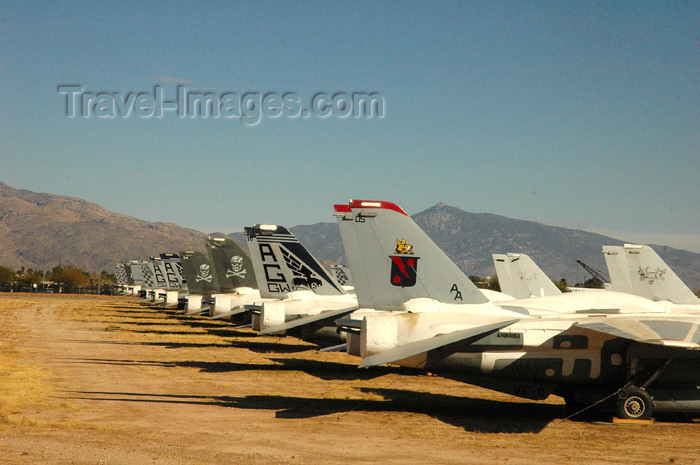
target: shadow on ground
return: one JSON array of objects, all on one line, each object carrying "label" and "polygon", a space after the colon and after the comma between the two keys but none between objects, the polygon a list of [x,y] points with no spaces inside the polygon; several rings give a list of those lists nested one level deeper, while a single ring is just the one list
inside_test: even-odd
[{"label": "shadow on ground", "polygon": [[111,402],[130,402],[163,403],[189,405],[207,405],[229,408],[276,411],[275,416],[281,419],[301,419],[336,414],[340,421],[345,416],[354,412],[404,412],[425,414],[442,422],[475,432],[536,433],[542,430],[545,426],[563,415],[564,406],[530,403],[504,402],[402,390],[361,388],[360,392],[373,396],[368,398],[340,399],[295,397],[291,396],[257,395],[243,397],[161,394],[126,392],[86,391],[66,391],[63,398]]}]

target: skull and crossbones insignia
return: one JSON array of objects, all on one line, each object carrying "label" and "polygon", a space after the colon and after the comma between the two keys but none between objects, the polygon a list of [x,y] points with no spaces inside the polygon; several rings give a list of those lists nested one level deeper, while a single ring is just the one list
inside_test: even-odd
[{"label": "skull and crossbones insignia", "polygon": [[226,270],[226,277],[229,278],[234,277],[245,278],[247,270],[243,268],[243,259],[240,255],[236,255],[231,258],[231,269]]},{"label": "skull and crossbones insignia", "polygon": [[196,277],[196,282],[205,281],[211,283],[212,279],[212,275],[210,273],[210,266],[207,264],[202,264],[199,269],[199,273]]}]

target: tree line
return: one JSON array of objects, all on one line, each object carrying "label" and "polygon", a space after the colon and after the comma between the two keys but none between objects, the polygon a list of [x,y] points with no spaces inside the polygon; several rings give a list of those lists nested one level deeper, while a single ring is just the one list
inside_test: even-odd
[{"label": "tree line", "polygon": [[36,270],[31,268],[26,269],[23,267],[16,271],[9,267],[0,265],[0,283],[5,284],[14,284],[25,287],[35,287],[41,285],[61,285],[69,288],[73,288],[81,286],[111,286],[116,283],[116,279],[115,275],[106,271],[99,273],[90,273],[74,265],[57,266],[49,271]]}]

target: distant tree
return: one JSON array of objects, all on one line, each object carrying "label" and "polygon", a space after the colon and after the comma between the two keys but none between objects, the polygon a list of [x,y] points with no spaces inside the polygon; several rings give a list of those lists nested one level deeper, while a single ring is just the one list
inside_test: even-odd
[{"label": "distant tree", "polygon": [[116,275],[112,274],[105,270],[103,270],[99,275],[95,274],[92,279],[93,283],[101,285],[114,285],[116,281]]},{"label": "distant tree", "polygon": [[568,284],[565,278],[560,278],[562,279],[558,282],[554,282],[554,283],[561,292],[570,292],[570,290],[568,288]]},{"label": "distant tree", "polygon": [[0,265],[0,282],[6,283],[10,283],[16,281],[17,279],[15,272],[11,269],[11,268]]},{"label": "distant tree", "polygon": [[595,289],[603,289],[604,287],[602,281],[596,277],[592,277],[582,283],[578,283],[574,286],[577,287]]},{"label": "distant tree", "polygon": [[89,273],[73,265],[69,265],[64,267],[60,266],[55,267],[50,274],[51,280],[57,283],[62,283],[69,286],[86,286],[91,284],[91,281]]},{"label": "distant tree", "polygon": [[488,289],[499,292],[501,291],[499,280],[497,275],[493,275],[495,276],[491,276],[488,280]]},{"label": "distant tree", "polygon": [[500,292],[500,285],[497,276],[487,277],[488,278],[483,278],[477,275],[471,275],[467,277],[474,283],[477,288],[484,289],[489,289]]},{"label": "distant tree", "polygon": [[25,285],[38,284],[42,282],[42,271],[36,271],[31,268],[24,270],[26,268],[22,267],[16,274],[16,278],[17,282]]}]

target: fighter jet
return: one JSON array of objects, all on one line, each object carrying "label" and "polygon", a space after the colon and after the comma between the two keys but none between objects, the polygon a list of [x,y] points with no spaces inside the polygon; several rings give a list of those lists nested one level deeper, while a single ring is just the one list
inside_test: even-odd
[{"label": "fighter jet", "polygon": [[127,291],[128,283],[127,274],[126,270],[125,263],[116,263],[115,266],[116,288],[115,293],[121,295],[126,295]]},{"label": "fighter jet", "polygon": [[220,293],[220,288],[217,277],[212,268],[208,258],[201,253],[196,251],[180,251],[182,268],[188,283],[189,292],[184,298],[183,307],[187,315],[202,313],[210,310],[209,305],[203,305],[203,298]]},{"label": "fighter jet", "polygon": [[260,293],[257,288],[257,283],[253,266],[250,258],[236,242],[230,238],[209,237],[205,242],[209,258],[220,287],[220,293],[214,294],[209,298],[204,299],[206,303],[210,305],[210,311],[209,316],[216,319],[229,317],[246,312],[244,305],[260,300]]},{"label": "fighter jet", "polygon": [[622,246],[603,246],[603,252],[610,275],[612,290],[633,294],[661,302],[665,301],[675,305],[677,309],[684,308],[688,310],[700,310],[700,300],[693,293],[651,247],[644,245],[626,244]]},{"label": "fighter jet", "polygon": [[509,253],[507,254],[492,254],[493,259],[501,291],[518,299],[523,299],[538,296],[558,295],[562,293],[546,275],[528,255],[519,253]]},{"label": "fighter jet", "polygon": [[128,290],[127,294],[137,296],[144,288],[144,281],[143,276],[142,269],[140,265],[140,261],[136,260],[131,260],[125,263],[125,271],[127,276]]},{"label": "fighter jet", "polygon": [[179,296],[187,294],[187,285],[179,255],[172,253],[161,253],[159,257],[150,257],[149,260],[143,260],[139,261],[139,265],[143,279],[143,288],[140,294],[144,300],[148,300],[152,302],[162,302],[164,307],[178,307]]},{"label": "fighter jet", "polygon": [[352,200],[346,205],[336,205],[335,210],[360,306],[384,311],[366,315],[359,326],[359,351],[363,359],[361,368],[386,363],[421,368],[451,378],[529,399],[545,399],[551,394],[561,395],[570,404],[591,404],[607,397],[616,398],[617,416],[624,418],[648,419],[656,408],[700,410],[700,316],[669,311],[643,299],[618,297],[618,304],[605,308],[594,305],[585,306],[585,299],[571,306],[557,295],[546,304],[529,306],[527,302],[548,299],[543,297],[496,304],[489,302],[464,275],[399,206],[389,202]]},{"label": "fighter jet", "polygon": [[256,274],[261,297],[267,299],[258,305],[248,305],[247,308],[253,311],[253,329],[259,330],[263,334],[280,334],[301,329],[301,337],[322,327],[331,327],[335,334],[334,319],[356,310],[358,306],[353,291],[345,288],[318,262],[288,229],[277,225],[256,225],[244,228]]},{"label": "fighter jet", "polygon": [[343,265],[337,264],[332,264],[330,267],[333,276],[338,283],[347,291],[354,290],[354,285],[351,273],[348,267]]}]

